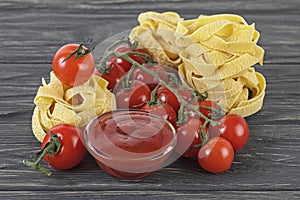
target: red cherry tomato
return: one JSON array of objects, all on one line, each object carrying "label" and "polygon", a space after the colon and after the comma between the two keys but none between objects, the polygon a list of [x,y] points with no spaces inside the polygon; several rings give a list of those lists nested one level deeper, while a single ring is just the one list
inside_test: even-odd
[{"label": "red cherry tomato", "polygon": [[[74,53],[79,46],[79,44],[68,44],[63,46],[55,53],[55,54],[52,61],[52,67],[55,74],[58,79],[63,83],[67,85],[72,86],[80,85],[86,82],[90,78],[94,71],[95,67],[95,65],[93,57],[91,53],[89,53],[81,57],[77,58],[75,58],[76,54],[73,55],[68,58],[70,54]],[[83,50],[88,50],[84,47],[82,47]]]},{"label": "red cherry tomato", "polygon": [[44,139],[41,146],[41,151],[36,154],[40,156],[36,162],[32,162],[24,160],[23,162],[24,164],[42,172],[49,175],[52,173],[40,165],[40,161],[43,159],[53,167],[57,169],[63,170],[72,168],[76,166],[84,159],[86,152],[84,145],[83,145],[79,136],[82,132],[70,124],[61,124],[56,126],[55,126],[49,130]]},{"label": "red cherry tomato", "polygon": [[[121,68],[123,68],[124,71],[127,72],[129,71],[132,65],[131,63],[126,60],[125,59],[113,56],[111,56],[110,60],[111,62],[116,64],[117,65]],[[145,53],[147,52],[143,49],[137,49],[133,50],[127,46],[120,46],[116,48],[115,51],[121,53],[132,52],[136,52]],[[128,56],[140,64],[145,63],[146,61],[145,57],[144,57],[140,55],[135,54],[131,54]]]},{"label": "red cherry tomato", "polygon": [[196,105],[198,101],[197,101],[196,97],[191,90],[186,89],[182,88],[177,90],[179,91],[178,92],[181,97],[188,103],[193,104],[191,105]]},{"label": "red cherry tomato", "polygon": [[73,126],[68,124],[62,124],[54,127],[49,130],[44,139],[41,147],[43,148],[47,145],[50,140],[50,134],[56,134],[61,144],[60,151],[59,149],[58,153],[53,156],[51,156],[48,154],[45,155],[44,160],[50,164],[53,167],[57,169],[69,169],[74,167],[78,165],[83,159],[86,153],[86,150],[79,137],[79,130]]},{"label": "red cherry tomato", "polygon": [[249,137],[249,129],[247,121],[242,117],[238,115],[234,114],[228,114],[218,121],[220,123],[214,126],[210,126],[210,129],[211,137],[217,137],[219,136],[224,138],[228,140],[236,151],[242,149],[247,142]]},{"label": "red cherry tomato", "polygon": [[150,105],[147,103],[141,107],[141,111],[142,110],[150,112],[155,113],[161,116],[166,120],[168,120],[172,125],[176,125],[177,115],[173,108],[168,104],[160,104],[158,103],[154,105]]},{"label": "red cherry tomato", "polygon": [[115,86],[114,93],[116,97],[116,100],[117,108],[134,108],[139,109],[142,105],[150,100],[151,91],[147,85],[139,81],[134,80],[136,81],[133,81],[130,88],[122,88],[122,82],[118,82],[120,83]]},{"label": "red cherry tomato", "polygon": [[174,110],[177,113],[180,107],[180,104],[175,94],[163,86],[159,86],[156,93],[157,93],[156,95],[159,101],[166,104],[166,103],[170,105]]},{"label": "red cherry tomato", "polygon": [[99,76],[108,81],[109,85],[108,83],[107,89],[112,90],[115,86],[120,80],[125,73],[125,71],[117,65],[115,63],[111,63],[110,62],[109,67],[106,72],[100,73],[96,68],[94,74]]},{"label": "red cherry tomato", "polygon": [[[196,157],[200,147],[196,148],[195,149],[195,145],[203,144],[200,137],[201,125],[203,125],[202,121],[196,118],[190,118],[187,122],[177,128],[177,139],[176,152],[184,157],[189,158],[194,158]],[[206,128],[206,132],[207,134],[207,130]]]},{"label": "red cherry tomato", "polygon": [[[136,68],[133,73],[132,76],[134,79],[142,82],[148,85],[151,90],[152,90],[157,86],[158,82],[158,81],[156,78],[149,74],[145,72],[138,68]],[[151,66],[143,65],[146,69],[150,70],[155,73],[160,72],[166,72],[164,68],[162,66],[158,65]],[[158,75],[164,82],[168,82],[168,75],[166,74],[160,74]]]},{"label": "red cherry tomato", "polygon": [[[198,101],[196,95],[193,93],[194,92],[188,89],[180,88],[182,89],[178,89],[178,92],[181,97],[189,104],[195,106],[195,107],[198,106]],[[190,119],[193,118],[200,119],[199,115],[194,111],[189,108],[186,108],[186,110],[188,114],[187,116],[189,120]],[[181,101],[180,104],[181,106]]]},{"label": "red cherry tomato", "polygon": [[[199,108],[198,110],[205,116],[211,119],[213,116],[214,118],[213,113],[210,109],[218,109],[218,105],[214,102],[210,100],[205,100],[207,101],[200,102],[202,101],[195,103],[198,104]],[[193,118],[194,117],[198,117],[199,119],[199,115],[194,111],[190,111],[189,113],[189,117]],[[205,108],[201,106],[209,107],[207,108]],[[201,118],[202,121],[205,121],[203,120],[205,119]]]},{"label": "red cherry tomato", "polygon": [[231,167],[234,157],[234,150],[230,142],[225,139],[221,137],[211,138],[204,146],[203,145],[200,149],[197,156],[197,159],[200,166],[207,171],[213,173],[218,173],[223,172],[227,170]]},{"label": "red cherry tomato", "polygon": [[201,107],[202,106],[204,106],[212,109],[216,109],[216,110],[218,109],[218,105],[213,101],[209,100],[205,100],[207,101],[198,102],[199,107],[199,111],[207,117],[210,118],[214,117],[213,116],[213,112],[209,109]]}]

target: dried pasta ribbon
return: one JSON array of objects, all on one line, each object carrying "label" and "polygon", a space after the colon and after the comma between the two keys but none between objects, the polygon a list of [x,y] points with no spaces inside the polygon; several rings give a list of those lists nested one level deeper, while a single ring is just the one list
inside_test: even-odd
[{"label": "dried pasta ribbon", "polygon": [[177,13],[171,12],[162,13],[152,12],[147,12],[139,15],[138,20],[140,25],[133,28],[130,34],[131,39],[138,38],[141,47],[147,48],[154,60],[162,64],[168,65],[178,70],[181,79],[185,81],[187,85],[197,89],[201,92],[207,91],[210,99],[214,100],[229,113],[234,113],[244,116],[252,115],[261,109],[263,102],[266,87],[266,83],[262,74],[255,72],[254,65],[258,63],[263,65],[264,51],[257,43],[260,35],[256,29],[254,24],[248,25],[244,18],[237,15],[227,14],[223,14],[208,16],[201,15],[195,19],[184,20]]},{"label": "dried pasta ribbon", "polygon": [[94,117],[104,112],[112,110],[116,108],[115,99],[114,95],[110,91],[106,89],[108,83],[103,79],[97,76],[93,75],[88,82],[82,85],[74,87],[70,87],[63,84],[56,77],[52,71],[50,74],[50,81],[48,85],[44,79],[42,79],[42,86],[39,87],[34,102],[36,106],[33,112],[32,121],[32,129],[35,136],[40,142],[42,142],[46,132],[55,125],[66,123],[71,124],[79,128],[83,127]]},{"label": "dried pasta ribbon", "polygon": [[264,96],[265,96],[266,82],[266,81],[263,75],[257,72],[256,71],[256,75],[259,82],[257,90],[259,91],[250,99],[243,100],[239,102],[237,106],[232,109],[231,109],[229,113],[236,114],[238,114],[242,116],[249,116],[257,112],[262,108]]}]

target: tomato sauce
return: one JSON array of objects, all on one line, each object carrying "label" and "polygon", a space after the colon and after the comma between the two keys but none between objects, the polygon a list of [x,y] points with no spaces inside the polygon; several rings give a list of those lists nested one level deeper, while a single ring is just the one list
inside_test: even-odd
[{"label": "tomato sauce", "polygon": [[100,116],[89,126],[87,136],[86,136],[90,146],[92,147],[93,151],[91,152],[100,168],[101,168],[109,174],[122,179],[139,179],[146,176],[159,169],[163,166],[164,162],[171,154],[176,144],[176,135],[173,127],[166,121],[160,117],[143,111],[131,110],[122,110],[120,111],[113,111]]}]

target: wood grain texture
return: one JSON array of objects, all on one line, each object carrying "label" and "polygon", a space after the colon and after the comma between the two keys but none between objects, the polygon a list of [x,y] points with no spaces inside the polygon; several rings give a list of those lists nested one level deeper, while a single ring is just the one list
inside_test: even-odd
[{"label": "wood grain texture", "polygon": [[[57,0],[1,0],[0,5],[0,93],[0,199],[88,199],[92,198],[103,199],[241,199],[300,199],[300,103],[299,99],[300,91],[300,51],[299,34],[300,30],[299,1],[291,0],[283,2],[278,0],[232,1],[194,1],[172,0],[162,1],[148,0],[76,1],[66,0],[62,2]],[[40,143],[35,140],[31,130],[31,117],[34,106],[33,99],[43,77],[49,79],[52,55],[63,43],[78,42],[88,36],[93,37],[98,43],[117,33],[133,28],[137,23],[136,18],[139,13],[148,10],[154,10],[160,12],[171,10],[179,13],[182,17],[193,18],[201,14],[234,13],[244,16],[249,23],[254,23],[261,34],[259,42],[266,51],[264,67],[256,66],[256,70],[264,74],[267,80],[267,90],[263,108],[259,113],[247,118],[251,133],[250,139],[245,148],[236,154],[232,168],[228,172],[214,175],[204,172],[194,160],[180,159],[138,183],[121,182],[107,175],[97,167],[90,155],[76,168],[66,171],[53,170],[53,174],[50,178],[23,166],[22,160],[27,159],[39,149]]]}]

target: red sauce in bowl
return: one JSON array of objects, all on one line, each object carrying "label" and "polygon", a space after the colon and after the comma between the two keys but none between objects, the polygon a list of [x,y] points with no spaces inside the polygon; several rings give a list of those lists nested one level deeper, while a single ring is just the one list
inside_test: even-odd
[{"label": "red sauce in bowl", "polygon": [[175,131],[171,124],[160,116],[143,111],[137,110],[116,110],[100,115],[89,123],[84,134],[84,142],[88,150],[92,154],[100,168],[101,168],[109,174],[121,179],[139,179],[146,176],[163,167],[168,163],[164,162],[169,158],[173,151],[176,144],[176,136]]}]

